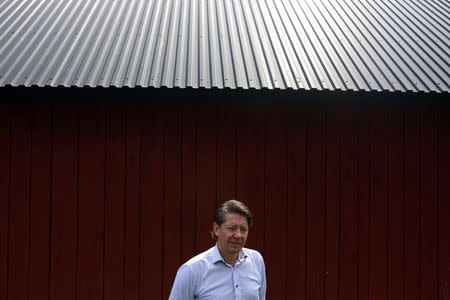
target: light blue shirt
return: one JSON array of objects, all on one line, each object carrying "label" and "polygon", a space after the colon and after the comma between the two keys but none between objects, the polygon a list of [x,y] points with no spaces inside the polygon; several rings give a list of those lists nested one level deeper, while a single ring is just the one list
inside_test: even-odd
[{"label": "light blue shirt", "polygon": [[181,266],[178,271],[170,295],[169,300],[190,300],[194,299],[235,300],[265,300],[266,288],[266,280],[264,260],[259,252],[255,250],[244,248],[242,249],[234,266],[227,264],[222,257],[216,245],[208,250],[194,257]]}]

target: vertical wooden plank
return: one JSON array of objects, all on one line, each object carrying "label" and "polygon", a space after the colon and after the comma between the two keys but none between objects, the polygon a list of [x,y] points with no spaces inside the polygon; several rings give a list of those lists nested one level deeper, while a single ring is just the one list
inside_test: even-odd
[{"label": "vertical wooden plank", "polygon": [[325,283],[324,287],[325,299],[337,299],[339,296],[339,290],[340,278],[339,274],[340,258],[340,216],[339,212],[340,204],[340,156],[341,154],[339,142],[339,137],[340,133],[339,126],[341,119],[336,109],[332,108],[326,111],[325,120],[325,136],[324,141],[326,169],[326,184],[325,215]]},{"label": "vertical wooden plank", "polygon": [[122,105],[112,104],[108,106],[107,115],[106,135],[105,198],[105,215],[104,270],[104,299],[121,300],[124,298],[124,268],[125,254],[124,250],[125,238],[124,234],[125,206],[125,179],[126,157],[126,145],[125,126],[126,108]]},{"label": "vertical wooden plank", "polygon": [[29,285],[29,292],[33,299],[49,299],[49,266],[50,218],[51,196],[51,159],[52,141],[51,128],[52,124],[51,105],[37,105],[30,108],[33,110],[32,123],[32,154],[31,161],[30,226],[30,256]]},{"label": "vertical wooden plank", "polygon": [[320,108],[312,110],[309,122],[308,141],[307,184],[306,223],[307,230],[306,249],[306,299],[323,299],[324,295],[324,284],[325,280],[324,271],[324,263],[323,259],[325,251],[324,246],[325,214],[325,194],[324,189],[325,183],[324,144],[324,113]]},{"label": "vertical wooden plank", "polygon": [[358,185],[357,183],[358,189],[358,283],[357,281],[358,297],[359,300],[365,300],[369,299],[369,217],[370,215],[369,210],[370,192],[371,188],[370,183],[370,148],[371,144],[370,137],[371,132],[369,124],[369,115],[368,110],[364,109],[359,110],[358,124],[358,128],[357,132],[358,136]]},{"label": "vertical wooden plank", "polygon": [[404,248],[404,207],[405,203],[404,192],[404,155],[405,151],[404,142],[404,115],[402,110],[397,109],[390,112],[388,121],[389,127],[387,141],[389,146],[388,161],[388,180],[389,180],[387,197],[388,201],[388,213],[387,220],[389,228],[387,234],[387,299],[403,299],[404,291],[404,262],[403,258]]},{"label": "vertical wooden plank", "polygon": [[450,241],[449,237],[450,219],[450,163],[450,156],[448,155],[450,152],[450,113],[448,108],[439,112],[439,153],[438,160],[439,164],[438,175],[438,244],[438,253],[439,257],[438,263],[439,267],[438,274],[439,293],[438,300],[448,300],[450,297]]},{"label": "vertical wooden plank", "polygon": [[195,107],[188,106],[184,106],[181,118],[182,118],[182,127],[181,131],[182,139],[182,185],[181,208],[181,259],[180,264],[185,262],[196,254],[196,243],[195,239],[196,235],[196,197],[197,193],[196,186],[196,178],[197,172],[196,168],[197,162],[196,160],[197,156],[197,137],[196,122]]},{"label": "vertical wooden plank", "polygon": [[10,120],[9,107],[5,104],[0,104],[0,299],[7,299],[8,256],[9,242],[9,218],[10,196]]},{"label": "vertical wooden plank", "polygon": [[50,299],[77,299],[77,241],[78,189],[78,107],[70,105],[55,105],[53,113],[53,126],[52,173],[52,194],[51,217],[51,238],[50,261]]},{"label": "vertical wooden plank", "polygon": [[13,107],[11,117],[11,179],[10,186],[11,196],[9,222],[9,238],[8,299],[27,299],[28,295],[29,273],[29,267],[30,211],[30,178],[31,174],[30,170],[31,156],[31,131],[29,109],[25,106],[18,105]]},{"label": "vertical wooden plank", "polygon": [[340,126],[336,125],[341,128],[340,147],[340,167],[339,174],[340,190],[339,213],[339,222],[340,226],[339,237],[339,260],[340,264],[339,273],[339,284],[340,298],[345,299],[358,299],[357,292],[358,271],[357,256],[358,243],[357,228],[358,219],[357,200],[357,189],[358,167],[357,156],[358,152],[357,137],[355,133],[357,126],[357,122],[352,119],[358,114],[351,109],[347,108],[340,111]]},{"label": "vertical wooden plank", "polygon": [[143,121],[142,138],[142,180],[141,224],[141,234],[140,275],[141,295],[140,299],[162,299],[163,291],[163,282],[164,262],[166,258],[163,253],[164,229],[163,185],[164,163],[164,126],[162,121],[166,116],[157,105],[146,105],[142,109],[145,117]]},{"label": "vertical wooden plank", "polygon": [[267,269],[269,273],[267,279],[270,283],[267,298],[276,298],[285,299],[286,295],[286,222],[287,183],[287,163],[286,132],[284,120],[285,116],[284,110],[278,107],[271,107],[266,114],[266,119],[265,134],[266,138],[265,145],[265,156],[264,160],[266,168],[265,171],[265,198],[266,202],[265,217],[265,237],[264,254],[266,259],[269,263]]},{"label": "vertical wooden plank", "polygon": [[408,299],[419,299],[420,293],[420,152],[420,124],[419,113],[415,110],[411,109],[406,112],[405,135],[405,200],[405,243],[404,261],[405,267],[404,271],[405,281],[405,297]]},{"label": "vertical wooden plank", "polygon": [[[229,105],[221,105],[218,109],[218,126],[217,130],[218,146],[217,185],[217,194],[218,202],[219,202],[237,198],[236,183],[236,168],[237,164],[236,157],[237,144],[236,127],[236,108]],[[220,203],[216,203],[217,206]]]},{"label": "vertical wooden plank", "polygon": [[140,247],[140,225],[141,221],[140,214],[140,203],[141,199],[140,195],[141,173],[141,126],[142,116],[140,112],[142,108],[136,104],[131,104],[127,106],[126,129],[126,153],[127,157],[126,168],[125,213],[125,268],[124,273],[125,287],[125,299],[130,300],[135,300],[139,299],[139,281]]},{"label": "vertical wooden plank", "polygon": [[265,156],[264,133],[264,110],[260,107],[242,107],[238,108],[236,115],[238,127],[237,132],[237,193],[238,199],[246,203],[254,215],[254,223],[249,233],[247,244],[248,248],[254,248],[260,251],[264,254],[264,242],[265,222],[264,220],[266,205],[264,190],[265,179],[264,177],[265,169],[264,154]]},{"label": "vertical wooden plank", "polygon": [[370,250],[369,248],[370,270],[369,293],[370,299],[386,299],[386,269],[387,255],[386,251],[387,239],[387,190],[388,186],[387,171],[387,157],[388,149],[386,141],[387,131],[387,124],[386,111],[383,109],[377,110],[372,114],[371,131],[371,160],[370,201],[369,240]]},{"label": "vertical wooden plank", "polygon": [[421,274],[420,299],[438,299],[438,259],[437,255],[438,245],[437,235],[438,231],[436,219],[438,219],[437,210],[438,206],[437,185],[438,181],[437,174],[438,167],[437,160],[437,123],[435,117],[435,112],[428,109],[422,110],[421,143],[420,157],[421,167],[420,209],[421,213],[420,219],[421,229],[420,245],[421,244],[420,254],[421,262],[420,266]]},{"label": "vertical wooden plank", "polygon": [[105,106],[100,104],[81,105],[80,112],[79,153],[79,191],[78,214],[78,253],[77,266],[78,270],[77,287],[79,299],[99,299],[103,298],[103,271],[104,225],[105,163]]},{"label": "vertical wooden plank", "polygon": [[163,291],[163,299],[168,299],[173,280],[179,265],[181,255],[180,251],[181,245],[180,241],[181,193],[181,152],[180,113],[179,109],[169,106],[159,113],[164,116],[165,123],[164,134],[164,213],[164,230],[163,234],[164,248],[164,268]]},{"label": "vertical wooden plank", "polygon": [[213,243],[209,234],[212,229],[212,218],[216,208],[217,198],[217,118],[217,108],[215,105],[206,107],[199,107],[198,114],[197,143],[197,200],[196,246],[196,251],[201,252],[211,247]]},{"label": "vertical wooden plank", "polygon": [[288,262],[286,266],[286,299],[305,300],[306,264],[306,255],[305,251],[306,247],[306,220],[305,216],[306,194],[306,168],[307,156],[306,152],[307,146],[307,132],[308,128],[305,114],[298,107],[288,114],[287,119],[287,181],[286,234],[287,238],[286,243],[286,261]]}]

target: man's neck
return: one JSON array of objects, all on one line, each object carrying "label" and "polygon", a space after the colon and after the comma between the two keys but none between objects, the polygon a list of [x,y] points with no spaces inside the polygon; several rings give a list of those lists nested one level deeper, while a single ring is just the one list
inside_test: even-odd
[{"label": "man's neck", "polygon": [[227,263],[232,266],[234,266],[237,260],[237,257],[239,256],[235,256],[227,257],[222,256],[226,263]]},{"label": "man's neck", "polygon": [[234,266],[238,258],[239,254],[225,255],[222,250],[218,247],[219,252],[222,257],[226,263],[232,266]]}]

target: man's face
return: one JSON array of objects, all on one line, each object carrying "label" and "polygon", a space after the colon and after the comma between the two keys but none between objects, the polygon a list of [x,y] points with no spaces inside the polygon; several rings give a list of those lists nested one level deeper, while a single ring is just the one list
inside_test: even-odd
[{"label": "man's face", "polygon": [[235,213],[227,213],[225,216],[225,222],[220,226],[214,223],[214,232],[217,237],[217,243],[220,250],[223,256],[237,255],[245,244],[247,239],[249,228],[246,217],[242,215]]}]

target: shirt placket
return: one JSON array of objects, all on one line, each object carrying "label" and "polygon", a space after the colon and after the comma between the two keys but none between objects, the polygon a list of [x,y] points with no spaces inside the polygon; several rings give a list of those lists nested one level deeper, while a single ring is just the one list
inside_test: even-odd
[{"label": "shirt placket", "polygon": [[241,261],[238,260],[233,268],[233,284],[235,299],[241,299],[240,294],[241,296],[240,288],[241,290],[240,283],[240,278],[238,270],[240,266],[241,262]]}]

